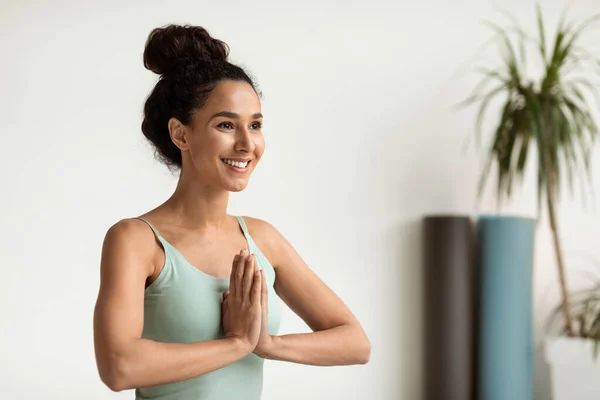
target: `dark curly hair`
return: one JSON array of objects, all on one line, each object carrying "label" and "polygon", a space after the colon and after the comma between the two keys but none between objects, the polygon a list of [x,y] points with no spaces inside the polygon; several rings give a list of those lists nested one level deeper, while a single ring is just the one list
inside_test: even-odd
[{"label": "dark curly hair", "polygon": [[256,86],[244,69],[228,61],[229,49],[226,43],[210,36],[206,29],[200,26],[182,25],[169,25],[153,29],[146,41],[143,57],[144,66],[161,77],[147,99],[144,106],[144,117],[141,127],[143,134],[154,146],[157,158],[170,168],[179,169],[182,164],[181,151],[171,140],[168,128],[168,122],[171,117],[176,118],[184,124],[189,124],[194,111],[202,107],[218,83],[225,80],[242,81],[249,83],[258,94]]}]

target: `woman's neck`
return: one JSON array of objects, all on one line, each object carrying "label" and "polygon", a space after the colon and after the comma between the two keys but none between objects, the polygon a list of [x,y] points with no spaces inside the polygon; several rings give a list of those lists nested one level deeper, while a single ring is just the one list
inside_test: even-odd
[{"label": "woman's neck", "polygon": [[197,181],[193,182],[186,180],[182,173],[175,191],[171,197],[166,201],[164,205],[171,215],[172,222],[184,228],[198,231],[220,229],[225,223],[227,219],[227,210],[229,198],[229,192],[225,190],[212,188],[207,185],[202,185]]}]

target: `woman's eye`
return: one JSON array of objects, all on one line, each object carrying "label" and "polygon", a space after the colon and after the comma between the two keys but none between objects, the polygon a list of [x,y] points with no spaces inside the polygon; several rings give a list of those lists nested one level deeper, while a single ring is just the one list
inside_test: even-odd
[{"label": "woman's eye", "polygon": [[233,125],[229,122],[223,122],[219,124],[218,127],[228,129],[232,129],[233,127]]},{"label": "woman's eye", "polygon": [[[217,125],[218,128],[227,129],[234,129],[234,127],[232,123],[228,122],[223,122]],[[254,130],[260,130],[262,127],[262,123],[258,122],[255,122],[251,124],[251,129]]]}]

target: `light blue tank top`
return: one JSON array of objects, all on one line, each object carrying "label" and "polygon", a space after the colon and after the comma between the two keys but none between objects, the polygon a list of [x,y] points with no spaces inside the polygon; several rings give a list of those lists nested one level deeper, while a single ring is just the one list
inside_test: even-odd
[{"label": "light blue tank top", "polygon": [[[201,271],[189,263],[176,248],[166,241],[154,227],[145,219],[139,218],[148,224],[164,248],[165,256],[165,263],[160,275],[145,289],[143,338],[160,342],[185,343],[219,339],[224,337],[221,325],[221,307],[223,292],[229,289],[229,278],[217,278]],[[187,380],[175,383],[136,389],[136,400],[260,400],[262,391],[264,360],[252,353],[243,359],[213,372]],[[242,217],[236,217],[246,239],[250,253],[255,254],[259,269],[264,269],[268,288],[269,331],[271,335],[277,335],[279,329],[282,306],[281,300],[274,292],[275,270],[251,238],[245,223]]]}]

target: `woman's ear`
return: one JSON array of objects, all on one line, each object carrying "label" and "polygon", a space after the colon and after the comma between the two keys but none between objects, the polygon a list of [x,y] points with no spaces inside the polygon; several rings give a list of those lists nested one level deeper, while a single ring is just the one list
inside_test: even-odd
[{"label": "woman's ear", "polygon": [[168,127],[170,134],[171,139],[173,142],[180,150],[185,151],[189,149],[189,141],[187,137],[188,134],[185,125],[175,118],[171,118],[168,123]]}]

